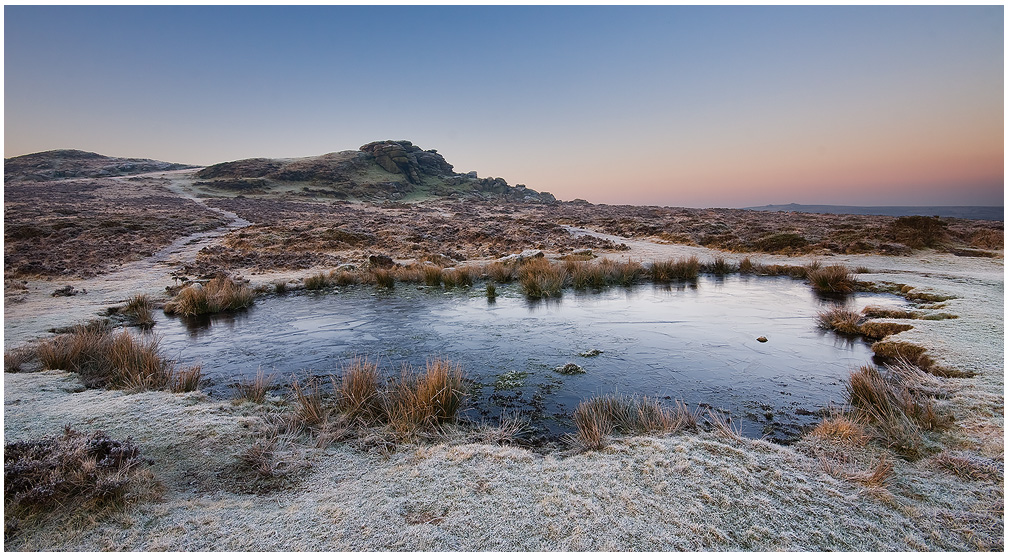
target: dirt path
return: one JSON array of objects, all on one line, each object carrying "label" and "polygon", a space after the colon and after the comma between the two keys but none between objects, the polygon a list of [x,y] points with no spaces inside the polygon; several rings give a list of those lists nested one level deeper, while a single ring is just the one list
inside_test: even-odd
[{"label": "dirt path", "polygon": [[[230,220],[229,224],[210,231],[197,233],[180,238],[146,258],[124,264],[112,272],[88,279],[49,281],[29,281],[29,291],[24,300],[19,302],[4,301],[4,347],[15,346],[43,334],[50,329],[72,325],[93,319],[110,307],[121,303],[134,294],[144,293],[154,297],[162,297],[166,286],[173,283],[172,271],[184,263],[194,261],[197,253],[228,232],[252,224],[234,213],[206,205],[202,199],[195,197],[183,187],[191,181],[193,169],[137,175],[144,178],[168,180],[167,189],[179,196],[194,201]],[[66,285],[85,292],[72,297],[52,297],[52,291]],[[126,187],[132,187],[126,179],[138,176],[115,178]]]}]

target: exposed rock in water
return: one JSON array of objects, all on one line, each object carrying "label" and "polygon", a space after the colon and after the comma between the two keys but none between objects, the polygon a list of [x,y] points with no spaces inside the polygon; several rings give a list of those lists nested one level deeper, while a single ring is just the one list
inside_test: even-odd
[{"label": "exposed rock in water", "polygon": [[542,250],[534,249],[529,249],[517,254],[511,254],[498,259],[499,262],[506,263],[520,263],[531,259],[535,259],[544,257],[544,254]]}]

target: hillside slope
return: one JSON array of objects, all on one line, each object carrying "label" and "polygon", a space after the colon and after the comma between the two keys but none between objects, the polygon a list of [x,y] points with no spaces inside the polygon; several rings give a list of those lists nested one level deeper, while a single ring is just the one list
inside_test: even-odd
[{"label": "hillside slope", "polygon": [[478,178],[476,173],[457,174],[451,165],[436,150],[423,150],[407,140],[370,142],[359,149],[330,153],[321,156],[291,159],[275,159],[257,158],[226,162],[206,167],[195,174],[199,180],[193,186],[207,195],[240,195],[254,197],[290,196],[371,201],[395,200],[412,201],[430,198],[447,198],[493,200],[540,203],[554,203],[556,198],[547,192],[538,192],[522,185],[510,186],[503,178]]},{"label": "hillside slope", "polygon": [[4,174],[5,180],[17,178],[34,181],[40,181],[64,178],[88,178],[118,176],[190,168],[196,168],[190,165],[160,161],[149,159],[108,157],[97,153],[78,150],[52,150],[4,159]]}]

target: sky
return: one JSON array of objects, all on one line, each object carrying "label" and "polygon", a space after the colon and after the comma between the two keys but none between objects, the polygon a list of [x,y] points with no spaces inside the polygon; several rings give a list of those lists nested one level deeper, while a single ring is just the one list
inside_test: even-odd
[{"label": "sky", "polygon": [[250,157],[303,157],[350,149],[378,139],[407,139],[424,149],[437,149],[458,172],[477,171],[569,200],[696,207],[738,207],[783,203],[859,205],[1002,205],[1004,193],[1004,7],[996,6],[635,6],[214,6],[4,6],[4,157],[61,148],[204,165]]}]

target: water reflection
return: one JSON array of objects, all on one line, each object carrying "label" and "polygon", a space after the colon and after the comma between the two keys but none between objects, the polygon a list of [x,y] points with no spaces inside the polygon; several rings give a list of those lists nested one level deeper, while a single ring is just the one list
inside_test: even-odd
[{"label": "water reflection", "polygon": [[[503,412],[519,412],[532,419],[536,435],[556,435],[572,428],[569,417],[577,402],[592,395],[615,392],[685,400],[689,405],[706,404],[730,411],[747,435],[786,438],[818,420],[817,410],[842,401],[848,370],[871,361],[872,353],[865,341],[824,332],[816,327],[815,313],[838,302],[817,297],[805,283],[784,277],[700,277],[697,282],[607,289],[599,292],[566,290],[561,297],[530,302],[512,285],[498,286],[496,300],[488,300],[483,288],[455,289],[400,287],[391,292],[363,286],[343,288],[338,294],[304,292],[261,298],[247,311],[200,320],[162,319],[155,329],[164,336],[162,345],[183,362],[202,362],[214,396],[230,396],[226,387],[240,377],[253,378],[259,368],[277,370],[278,377],[335,372],[338,363],[357,354],[379,359],[387,374],[399,373],[401,363],[422,367],[428,358],[439,356],[460,362],[474,383],[468,417],[493,420]],[[904,300],[890,295],[856,294],[843,302],[856,310],[866,305],[900,305]],[[553,370],[571,361],[587,369],[584,375],[561,375]]]}]

